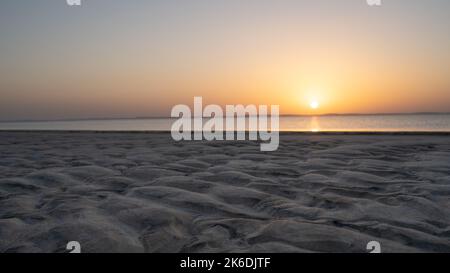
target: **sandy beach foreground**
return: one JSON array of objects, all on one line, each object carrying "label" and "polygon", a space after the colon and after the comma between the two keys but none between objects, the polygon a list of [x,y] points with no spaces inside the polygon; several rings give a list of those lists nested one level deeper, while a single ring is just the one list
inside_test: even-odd
[{"label": "sandy beach foreground", "polygon": [[260,153],[258,142],[174,142],[168,133],[138,133],[0,132],[0,252],[64,252],[68,241],[80,241],[83,252],[367,252],[366,246],[369,241],[380,241],[383,252],[450,252],[450,135],[358,135],[282,134],[278,152]]}]

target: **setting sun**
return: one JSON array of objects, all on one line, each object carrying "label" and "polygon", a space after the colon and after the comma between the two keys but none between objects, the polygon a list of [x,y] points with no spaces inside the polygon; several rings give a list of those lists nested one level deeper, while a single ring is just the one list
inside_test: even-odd
[{"label": "setting sun", "polygon": [[320,105],[318,101],[314,100],[315,101],[311,101],[310,104],[310,108],[314,109],[318,109]]}]

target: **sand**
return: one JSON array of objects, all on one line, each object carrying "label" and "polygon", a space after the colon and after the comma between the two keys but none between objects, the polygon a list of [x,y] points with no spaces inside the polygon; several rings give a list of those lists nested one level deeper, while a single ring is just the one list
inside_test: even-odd
[{"label": "sand", "polygon": [[364,135],[282,134],[278,152],[260,153],[258,142],[174,142],[168,133],[18,132],[0,132],[0,252],[64,252],[68,241],[79,241],[83,252],[337,252],[367,252],[366,246],[369,241],[380,241],[383,252],[450,252],[450,137],[443,135]]}]

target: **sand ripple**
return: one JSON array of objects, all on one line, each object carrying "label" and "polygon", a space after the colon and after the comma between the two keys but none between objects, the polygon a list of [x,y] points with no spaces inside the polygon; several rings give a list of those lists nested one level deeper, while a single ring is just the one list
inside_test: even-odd
[{"label": "sand ripple", "polygon": [[0,138],[0,252],[64,252],[67,241],[80,241],[83,252],[365,252],[366,243],[373,240],[381,241],[383,252],[450,252],[450,140],[449,136],[379,135],[307,135],[288,134],[281,136],[280,150],[270,153],[260,153],[258,144],[250,142],[173,142],[167,133],[13,133],[1,132]]}]

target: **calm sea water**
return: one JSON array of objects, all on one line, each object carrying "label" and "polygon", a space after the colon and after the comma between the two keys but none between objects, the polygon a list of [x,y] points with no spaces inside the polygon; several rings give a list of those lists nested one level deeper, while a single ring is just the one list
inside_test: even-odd
[{"label": "calm sea water", "polygon": [[[359,115],[337,116],[323,116],[311,117],[301,116],[280,118],[280,131],[308,131],[312,132],[331,131],[367,131],[380,132],[384,131],[393,132],[412,132],[417,131],[434,132],[450,132],[450,114],[428,115]],[[0,122],[0,130],[83,130],[116,131],[169,131],[174,119],[166,118],[151,118],[149,119],[122,119],[100,120],[63,121],[27,122]]]}]

